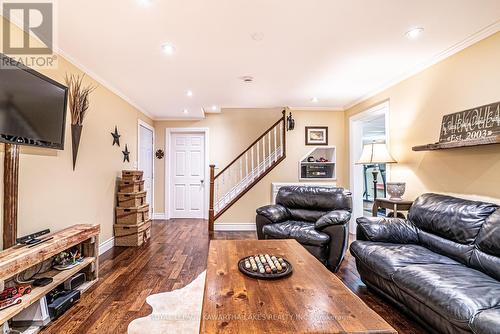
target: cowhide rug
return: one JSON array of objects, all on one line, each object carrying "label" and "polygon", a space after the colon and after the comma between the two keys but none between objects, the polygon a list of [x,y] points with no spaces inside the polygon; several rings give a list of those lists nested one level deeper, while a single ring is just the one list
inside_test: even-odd
[{"label": "cowhide rug", "polygon": [[205,278],[206,272],[203,272],[193,281],[184,287],[173,291],[150,295],[146,298],[146,302],[152,307],[153,311],[149,316],[133,320],[128,327],[128,334],[166,334],[171,333],[182,334],[199,333]]}]

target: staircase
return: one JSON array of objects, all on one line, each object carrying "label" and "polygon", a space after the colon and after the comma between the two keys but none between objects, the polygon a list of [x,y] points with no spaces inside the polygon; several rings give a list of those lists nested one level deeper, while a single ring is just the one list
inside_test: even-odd
[{"label": "staircase", "polygon": [[260,136],[246,149],[240,154],[227,166],[215,176],[215,165],[210,165],[210,188],[209,211],[209,231],[214,231],[214,222],[218,218],[264,177],[275,167],[286,158],[286,119],[285,110],[283,110],[283,116]]}]

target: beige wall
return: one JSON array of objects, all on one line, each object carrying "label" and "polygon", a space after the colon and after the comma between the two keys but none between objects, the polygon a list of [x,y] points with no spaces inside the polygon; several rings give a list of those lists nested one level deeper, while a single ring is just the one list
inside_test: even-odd
[{"label": "beige wall", "polygon": [[[136,160],[137,144],[137,121],[141,119],[152,124],[150,119],[106,88],[100,85],[90,98],[90,108],[84,126],[77,160],[76,171],[72,170],[71,136],[70,129],[70,115],[68,111],[65,138],[65,149],[61,151],[24,147],[22,148],[20,158],[18,235],[23,235],[47,228],[58,230],[77,223],[88,223],[101,224],[101,242],[112,237],[113,230],[116,182],[121,170],[133,168]],[[65,73],[83,73],[59,55],[59,67],[55,70],[40,70],[43,74],[63,84]],[[112,138],[110,134],[114,129],[114,125],[118,125],[122,147],[112,146]],[[129,145],[131,163],[123,163],[122,150],[125,144]],[[3,189],[0,190],[0,200],[3,204]],[[3,163],[0,163],[0,175],[3,175]],[[86,82],[98,84],[88,77]],[[3,161],[3,152],[0,152],[0,161]]]},{"label": "beige wall", "polygon": [[[298,161],[313,148],[304,145],[305,126],[329,126],[329,145],[337,146],[337,159],[339,163],[337,173],[338,185],[345,185],[346,173],[344,161],[346,156],[344,124],[344,113],[333,111],[291,111],[296,121],[296,130],[287,133],[287,158],[244,196],[218,220],[218,223],[254,223],[256,207],[271,203],[271,182],[298,182]],[[205,119],[197,121],[167,121],[155,122],[156,140],[156,148],[165,148],[165,128],[193,127],[198,128],[208,128],[210,135],[209,149],[210,163],[215,163],[218,167],[223,168],[230,162],[270,126],[281,117],[281,109],[226,109],[220,114],[208,114]],[[168,159],[168,150],[167,155],[163,160],[156,160],[155,171],[155,212],[163,213],[165,209],[164,177],[165,173],[164,164]]]},{"label": "beige wall", "polygon": [[[480,42],[344,112],[326,111],[293,111],[297,126],[295,130],[287,134],[287,159],[275,169],[220,218],[219,223],[250,223],[254,221],[254,209],[271,201],[271,182],[298,182],[297,161],[311,149],[304,145],[304,127],[308,125],[329,125],[330,145],[337,145],[337,185],[348,187],[348,165],[347,154],[349,117],[383,101],[390,100],[390,125],[391,151],[399,163],[392,168],[392,180],[405,180],[408,184],[407,197],[413,197],[426,191],[469,194],[500,198],[500,151],[498,145],[434,152],[412,152],[411,146],[437,141],[442,115],[500,100],[497,79],[500,75],[500,33]],[[108,240],[112,235],[116,179],[122,169],[135,167],[137,145],[137,118],[152,124],[151,120],[102,85],[91,96],[91,109],[85,122],[76,171],[72,172],[69,121],[67,125],[64,151],[23,148],[20,160],[20,177],[19,236],[45,228],[57,230],[76,223],[99,223],[102,229],[101,240]],[[228,163],[281,115],[281,109],[246,109],[242,110],[226,110],[221,114],[211,114],[199,121],[181,121],[155,122],[156,136],[156,148],[165,148],[165,127],[207,127],[210,131],[210,161],[223,168]],[[164,179],[166,159],[155,161],[155,212],[163,213],[165,209]],[[60,56],[58,69],[40,72],[62,83],[65,73],[82,73],[75,67]],[[122,163],[121,149],[112,146],[110,133],[116,124],[120,132],[122,145],[126,143],[131,151],[131,163]],[[4,166],[0,163],[0,174]]]},{"label": "beige wall", "polygon": [[427,152],[412,152],[412,146],[436,142],[439,137],[441,120],[443,115],[494,102],[500,100],[499,82],[500,74],[500,32],[456,54],[418,74],[347,110],[346,121],[346,141],[349,134],[349,117],[386,100],[390,101],[390,135],[391,151],[398,164],[393,165],[391,179],[395,181],[407,181],[407,196],[411,198],[428,191],[484,196],[494,198],[500,198],[500,146],[496,145]]}]

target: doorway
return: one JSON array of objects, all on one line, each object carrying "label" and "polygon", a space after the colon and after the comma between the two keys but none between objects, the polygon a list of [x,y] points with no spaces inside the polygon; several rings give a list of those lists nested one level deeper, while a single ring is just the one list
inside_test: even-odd
[{"label": "doorway", "polygon": [[207,218],[208,212],[208,180],[206,179],[208,174],[208,129],[191,129],[167,129],[167,146],[169,150],[166,163],[167,167],[167,184],[166,186],[167,218]]},{"label": "doorway", "polygon": [[363,216],[371,216],[374,196],[376,191],[378,198],[385,197],[386,181],[388,177],[389,170],[387,165],[383,164],[379,164],[380,172],[378,175],[376,190],[373,186],[373,178],[372,171],[375,166],[365,165],[357,165],[356,162],[360,157],[364,145],[374,142],[383,143],[388,143],[389,137],[387,129],[389,125],[389,100],[350,117],[350,188],[352,193],[353,205],[353,213],[350,228],[350,233],[356,234],[356,227],[355,218]]},{"label": "doorway", "polygon": [[138,170],[143,170],[144,188],[146,192],[146,200],[149,205],[150,215],[151,217],[153,211],[154,199],[154,128],[140,119],[138,122]]}]

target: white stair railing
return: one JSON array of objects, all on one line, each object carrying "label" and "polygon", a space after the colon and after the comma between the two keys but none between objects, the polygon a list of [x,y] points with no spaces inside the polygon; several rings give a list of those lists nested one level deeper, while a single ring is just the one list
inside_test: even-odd
[{"label": "white stair railing", "polygon": [[215,176],[215,166],[210,164],[210,201],[209,218],[211,231],[213,228],[214,219],[215,220],[261,179],[286,157],[286,146],[285,111],[283,111],[283,117],[275,123],[227,166]]}]

